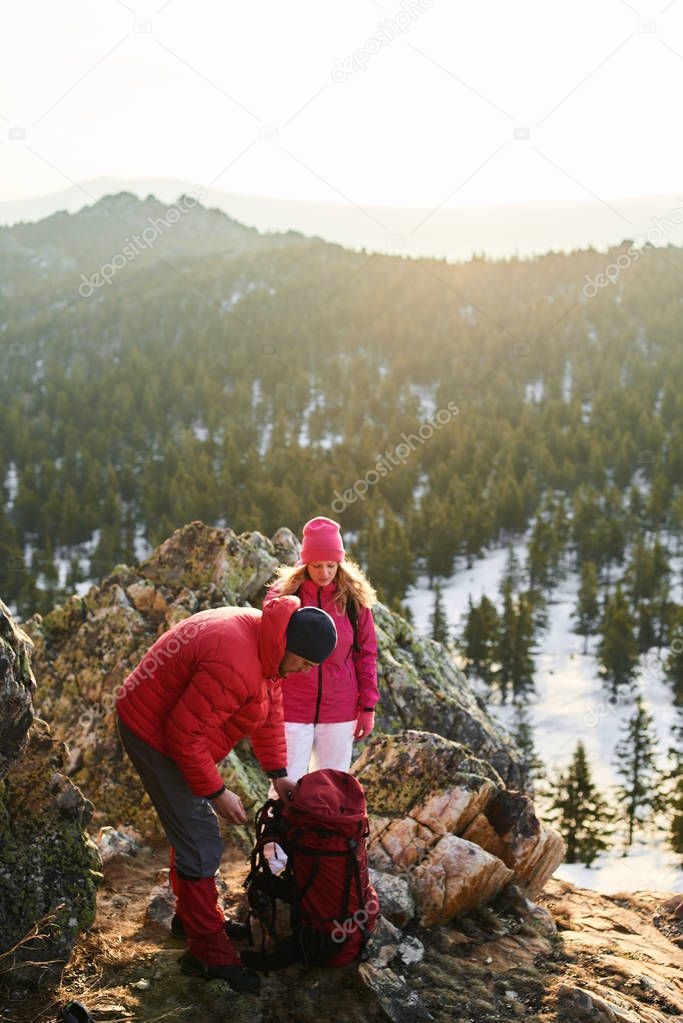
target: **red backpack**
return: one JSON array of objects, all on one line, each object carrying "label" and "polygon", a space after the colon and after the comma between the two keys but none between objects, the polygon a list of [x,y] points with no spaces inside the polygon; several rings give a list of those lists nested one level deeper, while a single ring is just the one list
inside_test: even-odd
[{"label": "red backpack", "polygon": [[[310,965],[343,966],[362,957],[368,936],[374,929],[379,910],[377,895],[369,881],[367,859],[368,818],[363,788],[351,774],[333,769],[323,769],[303,776],[291,801],[269,800],[258,813],[256,820],[256,839],[251,858],[251,870],[244,884],[247,891],[251,917],[259,918],[264,934],[261,953],[245,950],[241,955],[243,963],[251,968],[267,970],[280,968],[298,960]],[[278,940],[275,931],[276,899],[289,903],[291,935]],[[274,842],[281,846],[287,856],[286,868],[277,876],[272,873],[264,848]],[[265,934],[271,935],[273,951],[265,954]]]}]

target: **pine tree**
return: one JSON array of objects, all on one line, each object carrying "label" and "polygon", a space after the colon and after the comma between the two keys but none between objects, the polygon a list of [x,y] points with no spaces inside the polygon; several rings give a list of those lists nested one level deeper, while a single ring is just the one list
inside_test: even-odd
[{"label": "pine tree", "polygon": [[66,546],[71,546],[85,539],[79,527],[80,523],[80,507],[78,499],[72,485],[67,483],[61,503],[59,524],[57,533],[60,543]]},{"label": "pine tree", "polygon": [[597,575],[596,566],[593,561],[588,560],[581,563],[581,580],[578,595],[578,602],[574,616],[577,621],[576,632],[584,637],[584,653],[588,652],[588,636],[594,634],[599,620],[600,610],[597,587]]},{"label": "pine tree", "polygon": [[65,582],[65,589],[70,594],[75,592],[77,584],[83,581],[85,577],[81,563],[80,558],[77,554],[73,554],[70,560]]},{"label": "pine tree", "polygon": [[90,577],[103,578],[110,573],[117,562],[120,549],[120,532],[117,525],[113,525],[106,521],[103,521],[97,545],[90,560],[90,567],[89,571]]},{"label": "pine tree", "polygon": [[457,535],[453,527],[448,507],[445,502],[435,499],[428,507],[427,511],[429,527],[426,538],[426,558],[425,563],[426,571],[430,581],[436,578],[449,578],[452,574],[457,545]]},{"label": "pine tree", "polygon": [[615,594],[607,598],[601,629],[602,635],[598,650],[600,661],[599,673],[612,684],[613,691],[631,682],[635,674],[639,658],[639,653],[635,635],[635,623],[620,584],[617,584]]},{"label": "pine tree", "polygon": [[665,672],[667,677],[672,684],[676,700],[679,705],[683,705],[683,607],[677,605],[671,619],[668,636],[669,644],[669,652],[665,662]]},{"label": "pine tree", "polygon": [[670,798],[669,812],[671,813],[669,839],[672,849],[678,854],[683,856],[683,721],[679,721],[672,729],[676,745],[668,751],[674,762],[674,767],[669,776],[669,780],[673,781],[673,786]]},{"label": "pine tree", "polygon": [[512,545],[508,545],[506,561],[500,588],[501,594],[504,594],[506,586],[515,589],[519,588],[524,582],[524,571],[521,565],[518,557]]},{"label": "pine tree", "polygon": [[677,780],[672,796],[671,803],[671,808],[672,814],[670,826],[670,843],[672,850],[683,857],[683,773]]},{"label": "pine tree", "polygon": [[597,535],[597,530],[601,515],[597,493],[591,485],[582,484],[573,496],[572,538],[575,546],[577,561],[579,565],[586,560],[592,560],[599,566],[604,562]]},{"label": "pine tree", "polygon": [[654,644],[660,649],[665,643],[670,621],[673,611],[673,604],[670,599],[670,580],[671,574],[669,554],[663,543],[656,536],[652,554],[655,579],[655,589],[652,602],[652,616],[654,624]]},{"label": "pine tree", "polygon": [[499,641],[495,656],[499,666],[494,676],[501,693],[502,702],[506,702],[510,689],[515,697],[533,690],[534,663],[531,654],[534,637],[533,606],[527,594],[520,594],[516,599],[513,594],[509,576],[503,583],[503,609]]},{"label": "pine tree", "polygon": [[525,527],[524,504],[522,490],[514,477],[509,476],[505,478],[497,507],[498,520],[503,529],[511,533],[515,533]]},{"label": "pine tree", "polygon": [[560,566],[567,537],[566,511],[562,503],[555,505],[552,492],[548,491],[545,496],[543,505],[535,521],[530,540],[527,556],[527,568],[530,588],[548,591],[559,581],[562,574]]},{"label": "pine tree", "polygon": [[664,807],[660,792],[661,774],[655,761],[656,736],[653,730],[653,719],[638,695],[636,700],[634,712],[622,730],[623,737],[616,745],[615,769],[624,782],[617,787],[617,793],[625,805],[628,829],[626,846],[631,847],[636,826],[641,826],[651,819],[652,815]]},{"label": "pine tree", "polygon": [[514,715],[511,729],[511,733],[518,748],[523,753],[525,765],[531,788],[533,788],[533,782],[543,776],[544,766],[535,748],[533,730],[526,702],[522,699],[516,699],[514,703]]},{"label": "pine tree", "polygon": [[415,579],[414,558],[405,528],[397,517],[385,509],[381,509],[378,513],[369,515],[367,523],[360,532],[358,543],[367,572],[379,590],[380,594],[389,605],[395,608],[399,608],[408,588]]},{"label": "pine tree", "polygon": [[512,685],[514,696],[519,697],[534,690],[534,673],[535,667],[533,658],[531,654],[534,638],[533,607],[527,595],[523,593],[519,595],[517,601],[514,640],[514,651],[512,677]]},{"label": "pine tree", "polygon": [[649,602],[642,602],[637,609],[637,624],[636,639],[638,648],[641,653],[646,653],[649,649],[655,645],[657,633],[655,621],[655,616],[652,604]]},{"label": "pine tree", "polygon": [[500,636],[500,619],[494,603],[484,594],[478,605],[474,605],[470,596],[468,600],[468,609],[461,644],[467,663],[481,679],[489,685],[493,679],[492,663],[496,655]]},{"label": "pine tree", "polygon": [[571,762],[566,771],[558,773],[551,787],[551,806],[548,818],[556,823],[567,844],[565,861],[569,863],[582,863],[589,867],[597,857],[610,846],[604,837],[609,833],[606,826],[611,819],[606,803],[599,794],[591,778],[589,763],[583,742],[579,739]]},{"label": "pine tree", "polygon": [[498,669],[495,675],[495,680],[500,691],[502,703],[506,702],[509,689],[512,687],[514,674],[516,619],[516,613],[511,583],[508,577],[503,584],[503,607],[499,637],[496,653],[496,659],[498,663]]},{"label": "pine tree", "polygon": [[6,514],[0,509],[0,594],[5,601],[14,602],[21,592],[24,585],[26,569],[23,557],[23,553],[18,543],[14,525]]},{"label": "pine tree", "polygon": [[553,556],[553,532],[551,526],[539,517],[535,522],[529,544],[527,565],[528,569],[529,585],[542,590],[549,590],[553,580],[552,562]]},{"label": "pine tree", "polygon": [[437,583],[434,588],[434,603],[431,618],[431,637],[436,641],[445,645],[449,643],[450,633],[447,617],[443,605],[442,592],[439,584]]}]

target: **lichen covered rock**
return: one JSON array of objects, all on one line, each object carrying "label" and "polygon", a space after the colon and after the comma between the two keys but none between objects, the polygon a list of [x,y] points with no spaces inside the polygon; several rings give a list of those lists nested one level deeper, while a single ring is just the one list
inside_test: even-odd
[{"label": "lichen covered rock", "polygon": [[29,661],[29,656],[33,646],[30,637],[15,623],[7,606],[0,599],[0,706],[2,710],[0,717],[0,779],[5,777],[14,759],[21,753],[27,742],[28,731],[33,718],[32,696],[35,690],[35,681]]},{"label": "lichen covered rock", "polygon": [[69,958],[80,932],[95,920],[96,888],[101,878],[99,853],[84,831],[92,814],[92,805],[60,771],[64,755],[63,745],[52,738],[46,723],[36,718],[27,749],[13,765],[7,778],[0,788],[0,953],[23,941],[2,965],[11,967],[11,979],[15,982],[37,984],[57,976]]},{"label": "lichen covered rock", "polygon": [[446,923],[474,907],[490,901],[512,880],[531,898],[537,894],[564,857],[565,846],[559,834],[540,824],[528,795],[508,790],[495,770],[459,744],[437,735],[410,730],[394,735],[374,736],[352,768],[366,792],[370,814],[369,863],[383,876],[400,875],[408,885],[415,902],[418,920],[424,926]]},{"label": "lichen covered rock", "polygon": [[415,901],[409,884],[405,878],[401,876],[382,872],[371,868],[369,874],[371,883],[375,890],[382,909],[383,916],[397,927],[402,928],[412,920],[415,914]]},{"label": "lichen covered rock", "polygon": [[231,529],[211,528],[196,520],[173,534],[157,548],[149,558],[139,566],[140,575],[158,585],[164,585],[173,590],[182,586],[201,591],[213,585],[224,595],[225,603],[242,604],[255,598],[259,591],[272,577],[279,562],[272,542],[258,532],[236,535]]},{"label": "lichen covered rock", "polygon": [[31,696],[36,687],[29,658],[32,645],[28,636],[17,626],[5,604],[0,601],[0,832],[0,952],[4,983],[36,984],[59,976],[82,929],[93,923],[101,864],[98,852],[84,830],[92,815],[93,806],[63,773],[67,748],[53,737],[47,724],[34,716]]},{"label": "lichen covered rock", "polygon": [[100,829],[95,839],[95,843],[97,847],[103,864],[109,863],[116,860],[137,855],[142,845],[142,837],[131,829],[123,829],[117,830],[108,825]]},{"label": "lichen covered rock", "polygon": [[433,732],[460,743],[478,757],[488,762],[506,784],[514,788],[521,788],[525,782],[523,758],[508,736],[487,712],[485,705],[468,680],[457,668],[446,650],[441,644],[420,636],[408,622],[378,603],[373,609],[379,649],[378,669],[381,691],[381,699],[377,709],[378,728],[391,733],[407,729]]},{"label": "lichen covered rock", "polygon": [[61,772],[65,755],[64,745],[53,738],[46,724],[37,718],[32,727],[28,744],[0,786],[0,953],[9,953],[2,965],[12,970],[5,976],[16,983],[37,984],[57,977],[68,960],[80,932],[94,921],[101,862],[96,848],[84,832],[92,814],[93,806]]}]

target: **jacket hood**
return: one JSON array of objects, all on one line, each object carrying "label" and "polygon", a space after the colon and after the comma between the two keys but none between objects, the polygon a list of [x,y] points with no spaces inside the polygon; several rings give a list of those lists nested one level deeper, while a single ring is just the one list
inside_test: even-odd
[{"label": "jacket hood", "polygon": [[282,595],[268,600],[262,611],[258,640],[259,656],[261,662],[264,678],[272,678],[279,677],[279,667],[284,656],[286,648],[286,634],[287,626],[291,617],[301,606],[299,598],[293,595]]}]

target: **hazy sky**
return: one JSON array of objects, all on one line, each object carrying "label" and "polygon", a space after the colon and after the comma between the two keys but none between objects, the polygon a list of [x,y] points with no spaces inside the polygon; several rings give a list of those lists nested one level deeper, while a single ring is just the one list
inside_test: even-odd
[{"label": "hazy sky", "polygon": [[480,0],[464,4],[449,0],[319,0],[230,2],[206,0],[27,0],[5,6],[0,44],[0,200],[50,193],[94,177],[175,177],[237,193],[328,201],[436,206],[552,198],[589,199],[683,191],[680,101],[683,82],[683,0],[564,0]]}]

